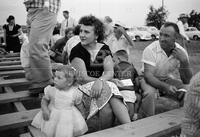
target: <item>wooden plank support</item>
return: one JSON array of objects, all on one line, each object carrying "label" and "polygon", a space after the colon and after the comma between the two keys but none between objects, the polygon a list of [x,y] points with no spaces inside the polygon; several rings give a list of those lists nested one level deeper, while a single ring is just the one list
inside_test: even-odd
[{"label": "wooden plank support", "polygon": [[0,76],[12,76],[22,74],[26,75],[24,73],[26,72],[23,70],[13,70],[11,71],[0,71]]},{"label": "wooden plank support", "polygon": [[8,53],[3,56],[7,58],[12,57],[19,57],[20,56],[20,52],[16,52],[18,53]]},{"label": "wooden plank support", "polygon": [[[14,105],[17,111],[25,111],[26,109],[22,103],[20,102],[13,102]],[[14,93],[14,91],[9,87],[4,87],[5,92],[8,93]]]},{"label": "wooden plank support", "polygon": [[156,137],[163,136],[179,129],[180,129],[181,120],[183,117],[183,110],[181,107],[180,109],[176,109],[163,113],[149,117],[126,124],[118,126],[113,128],[107,129],[89,134],[84,135],[81,137],[112,137],[110,136],[117,137]]},{"label": "wooden plank support", "polygon": [[22,91],[11,93],[6,93],[0,94],[0,104],[14,102],[27,100],[34,99],[38,99],[34,97],[30,97],[29,95],[29,91],[28,90],[26,91]]},{"label": "wooden plank support", "polygon": [[[35,128],[31,126],[28,126],[28,130],[31,132],[29,133],[24,134],[25,137],[32,137],[30,136],[37,137],[45,137],[45,133],[44,135],[40,130]],[[22,103],[20,102],[14,102],[14,106],[16,107],[17,111],[20,111],[18,112],[22,111],[26,111],[26,109]],[[5,87],[6,94],[7,93],[14,93],[12,89],[9,87]]]},{"label": "wooden plank support", "polygon": [[28,132],[26,133],[24,133],[19,136],[21,137],[32,137],[30,133]]},{"label": "wooden plank support", "polygon": [[11,79],[1,80],[0,83],[0,87],[11,86],[16,86],[21,85],[30,84],[30,80],[29,82],[26,78],[20,78],[16,79]]},{"label": "wooden plank support", "polygon": [[[31,126],[28,126],[28,130],[29,128],[30,133],[28,133],[20,135],[20,137],[22,136],[27,137],[32,137],[30,136],[37,137],[45,137],[45,135],[39,130]],[[22,103],[20,102],[13,102],[15,107],[16,107],[17,111],[22,112],[22,111],[26,111],[26,109]],[[9,94],[14,93],[12,89],[9,87],[5,87],[5,92],[7,93],[11,93]]]},{"label": "wooden plank support", "polygon": [[0,62],[0,66],[13,65],[21,65],[21,61],[3,61],[5,62]]},{"label": "wooden plank support", "polygon": [[7,58],[4,57],[0,58],[0,61],[9,61],[20,60],[20,57],[11,57]]},{"label": "wooden plank support", "polygon": [[20,65],[12,65],[10,66],[0,66],[0,71],[4,71],[13,70],[20,70],[24,68]]},{"label": "wooden plank support", "polygon": [[21,127],[29,126],[33,118],[40,109],[34,109],[30,110],[24,111],[12,113],[1,115],[0,116],[0,131],[8,129],[11,129]]}]

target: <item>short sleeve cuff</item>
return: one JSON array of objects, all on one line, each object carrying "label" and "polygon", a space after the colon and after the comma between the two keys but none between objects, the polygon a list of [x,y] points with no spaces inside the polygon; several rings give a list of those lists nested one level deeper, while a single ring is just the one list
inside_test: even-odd
[{"label": "short sleeve cuff", "polygon": [[142,60],[142,62],[153,66],[155,67],[156,65],[156,63],[145,60]]}]

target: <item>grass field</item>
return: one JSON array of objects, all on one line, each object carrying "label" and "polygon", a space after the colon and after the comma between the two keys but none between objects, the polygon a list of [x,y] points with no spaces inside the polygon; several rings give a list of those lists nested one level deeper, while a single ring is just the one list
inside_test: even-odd
[{"label": "grass field", "polygon": [[[193,73],[194,74],[198,72],[199,70],[200,72],[200,41],[190,41],[186,43],[186,48],[188,52],[191,65]],[[145,47],[149,45],[149,44],[153,42],[151,41],[143,41],[139,42],[135,42],[136,47],[132,48],[130,52],[130,60],[135,66],[137,70],[140,70],[142,65],[141,61],[142,55],[142,53]]]}]

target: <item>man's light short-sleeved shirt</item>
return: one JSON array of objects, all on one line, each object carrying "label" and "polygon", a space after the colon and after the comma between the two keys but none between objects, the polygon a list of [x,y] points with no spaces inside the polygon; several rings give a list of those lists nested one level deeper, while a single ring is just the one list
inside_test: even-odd
[{"label": "man's light short-sleeved shirt", "polygon": [[[177,77],[178,70],[180,67],[180,61],[176,59],[173,55],[171,55],[168,57],[164,51],[160,46],[159,41],[152,42],[149,46],[144,49],[142,57],[142,64],[143,62],[142,68],[142,72],[144,72],[144,63],[148,64],[155,67],[156,69],[155,74],[154,74],[157,78],[162,79],[169,78],[167,77],[175,78],[179,78],[179,76]],[[188,58],[189,59],[187,51],[177,43],[176,42],[176,47],[180,49],[185,53]]]}]

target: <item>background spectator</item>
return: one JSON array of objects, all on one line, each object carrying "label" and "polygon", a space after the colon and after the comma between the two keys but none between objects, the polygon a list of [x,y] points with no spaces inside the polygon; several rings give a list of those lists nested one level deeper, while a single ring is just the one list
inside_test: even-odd
[{"label": "background spectator", "polygon": [[73,18],[69,16],[69,13],[66,9],[64,12],[63,10],[63,15],[65,19],[63,20],[61,24],[60,35],[63,36],[65,35],[65,30],[70,27],[75,27],[77,24],[75,20],[74,18],[73,20]]},{"label": "background spectator", "polygon": [[20,52],[21,46],[20,41],[18,36],[21,35],[22,32],[21,27],[20,25],[16,24],[15,25],[15,20],[14,16],[10,15],[7,19],[8,24],[6,24],[3,26],[4,32],[4,40],[6,44],[6,51]]}]

